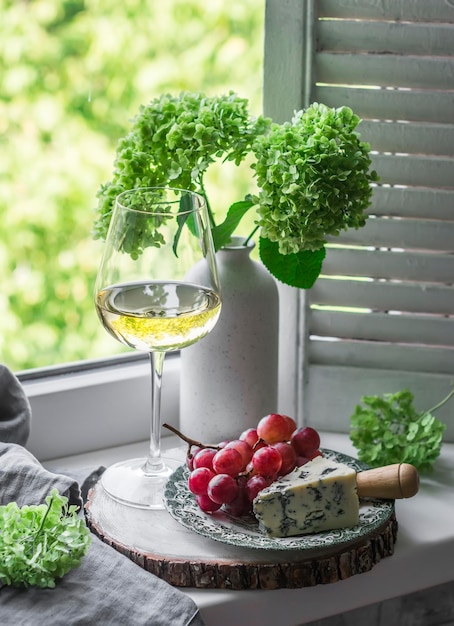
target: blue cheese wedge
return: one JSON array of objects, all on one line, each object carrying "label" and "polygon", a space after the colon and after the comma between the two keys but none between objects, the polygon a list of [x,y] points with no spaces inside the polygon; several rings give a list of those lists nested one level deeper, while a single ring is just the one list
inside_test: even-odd
[{"label": "blue cheese wedge", "polygon": [[253,501],[253,511],[259,522],[260,530],[271,537],[286,537],[356,526],[359,520],[359,502],[356,489],[356,471],[348,466],[319,456],[303,466],[280,478],[259,493]]}]

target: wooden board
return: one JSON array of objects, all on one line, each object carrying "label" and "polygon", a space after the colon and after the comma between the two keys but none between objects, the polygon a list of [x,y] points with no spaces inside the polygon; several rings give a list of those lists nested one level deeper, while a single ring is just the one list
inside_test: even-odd
[{"label": "wooden board", "polygon": [[191,532],[174,520],[167,511],[149,511],[127,507],[109,498],[98,482],[91,491],[85,508],[88,526],[101,539],[145,569],[175,586],[214,589],[260,589],[299,588],[332,583],[369,571],[383,558],[393,555],[397,532],[397,522],[394,514],[370,535],[341,546],[307,551],[276,551],[239,547],[218,542]]}]

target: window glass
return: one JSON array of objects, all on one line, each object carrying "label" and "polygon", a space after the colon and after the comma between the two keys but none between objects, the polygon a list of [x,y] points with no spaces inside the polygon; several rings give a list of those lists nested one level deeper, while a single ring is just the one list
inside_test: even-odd
[{"label": "window glass", "polygon": [[[120,3],[97,0],[3,0],[0,24],[0,163],[0,270],[2,277],[0,292],[0,359],[15,371],[110,355],[123,349],[102,329],[93,307],[92,290],[102,244],[91,236],[97,189],[110,178],[117,139],[125,134],[139,106],[165,92],[202,91],[214,96],[232,90],[249,99],[252,113],[261,113],[264,0],[211,1],[193,0],[130,0]],[[251,174],[249,170],[224,163],[209,174],[208,185],[211,203],[221,217],[231,202],[250,192]]]}]

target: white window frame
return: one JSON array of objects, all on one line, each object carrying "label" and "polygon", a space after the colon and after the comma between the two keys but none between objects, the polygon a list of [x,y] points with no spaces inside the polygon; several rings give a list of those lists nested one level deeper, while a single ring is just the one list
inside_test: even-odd
[{"label": "white window frame", "polygon": [[[121,357],[32,370],[17,374],[30,403],[32,414],[31,434],[27,446],[34,455],[42,461],[147,440],[149,436],[151,403],[150,399],[151,387],[150,365],[147,355],[132,354]],[[162,396],[162,420],[178,426],[179,386],[179,354],[167,355],[165,363]]]}]

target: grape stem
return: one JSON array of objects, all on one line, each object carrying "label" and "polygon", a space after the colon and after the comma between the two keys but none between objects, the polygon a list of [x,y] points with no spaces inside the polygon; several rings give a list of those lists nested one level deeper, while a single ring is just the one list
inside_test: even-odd
[{"label": "grape stem", "polygon": [[213,449],[220,450],[221,446],[217,444],[205,444],[201,442],[187,436],[182,433],[174,427],[164,422],[163,426],[175,434],[184,441],[188,444],[188,449],[187,456],[189,457],[191,454],[191,450],[192,446],[196,446],[202,449],[208,448]]}]

